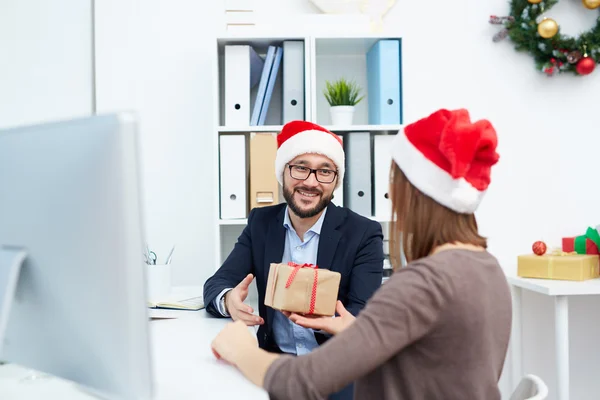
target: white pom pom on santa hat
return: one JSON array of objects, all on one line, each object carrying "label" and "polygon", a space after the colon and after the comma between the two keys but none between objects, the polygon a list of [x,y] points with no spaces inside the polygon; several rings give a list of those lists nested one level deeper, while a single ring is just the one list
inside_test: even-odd
[{"label": "white pom pom on santa hat", "polygon": [[499,156],[496,151],[497,143],[496,131],[488,120],[471,121],[468,111],[464,109],[452,110],[441,109],[427,117],[407,126],[397,134],[392,147],[392,158],[413,185],[422,192],[444,206],[459,213],[473,213],[480,203],[491,181],[491,167],[498,162]]},{"label": "white pom pom on santa hat", "polygon": [[275,172],[279,183],[283,186],[283,176],[285,165],[295,158],[300,155],[309,153],[320,154],[325,156],[332,160],[336,167],[338,175],[335,188],[337,189],[343,182],[345,170],[345,156],[342,141],[340,137],[326,129],[316,124],[305,121],[291,121],[285,125],[277,137],[277,144],[278,146],[275,163]]}]

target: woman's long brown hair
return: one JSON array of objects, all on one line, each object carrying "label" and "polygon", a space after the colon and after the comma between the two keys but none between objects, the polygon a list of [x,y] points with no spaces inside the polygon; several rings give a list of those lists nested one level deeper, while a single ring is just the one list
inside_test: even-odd
[{"label": "woman's long brown hair", "polygon": [[477,223],[474,214],[464,214],[458,213],[440,204],[428,196],[420,192],[416,187],[411,184],[405,175],[395,162],[392,162],[390,173],[390,193],[392,205],[392,220],[390,226],[390,260],[394,269],[401,267],[402,252],[408,262],[430,255],[434,248],[443,244],[457,242],[475,245],[487,248],[487,240],[478,233]]}]

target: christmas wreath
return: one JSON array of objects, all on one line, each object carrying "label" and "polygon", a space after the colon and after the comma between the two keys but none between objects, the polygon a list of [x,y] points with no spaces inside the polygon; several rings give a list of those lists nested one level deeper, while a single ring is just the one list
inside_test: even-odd
[{"label": "christmas wreath", "polygon": [[[548,75],[551,76],[557,73],[573,73],[577,75],[588,75],[594,71],[596,63],[600,61],[600,22],[596,23],[595,27],[577,37],[573,37],[561,34],[559,24],[554,20],[546,16],[548,10],[558,2],[558,0],[510,0],[510,16],[498,16],[492,15],[489,22],[492,24],[503,25],[504,28],[493,37],[493,41],[497,42],[507,37],[515,44],[516,50],[529,52],[533,57],[537,68]],[[582,0],[583,6],[591,10],[600,8],[600,0]]]}]

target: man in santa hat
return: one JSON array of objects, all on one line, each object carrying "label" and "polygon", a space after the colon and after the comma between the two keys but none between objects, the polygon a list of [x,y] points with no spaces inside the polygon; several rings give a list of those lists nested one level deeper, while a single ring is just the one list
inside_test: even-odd
[{"label": "man in santa hat", "polygon": [[[304,121],[292,121],[285,125],[277,138],[278,147],[275,164],[276,176],[282,186],[286,204],[251,209],[248,219],[248,223],[231,253],[220,268],[204,285],[204,300],[207,312],[218,317],[230,317],[234,320],[241,320],[250,326],[259,324],[258,339],[260,347],[269,351],[300,355],[308,353],[328,339],[327,334],[293,324],[283,313],[263,305],[270,263],[308,263],[342,274],[338,297],[343,305],[338,307],[338,313],[349,312],[356,316],[375,291],[380,287],[383,273],[383,238],[381,225],[346,208],[339,207],[332,203],[333,193],[343,182],[345,167],[345,157],[341,138],[317,124]],[[255,315],[252,307],[245,303],[249,286],[255,277],[259,296],[259,315]],[[330,398],[352,399],[352,387],[350,386]]]}]

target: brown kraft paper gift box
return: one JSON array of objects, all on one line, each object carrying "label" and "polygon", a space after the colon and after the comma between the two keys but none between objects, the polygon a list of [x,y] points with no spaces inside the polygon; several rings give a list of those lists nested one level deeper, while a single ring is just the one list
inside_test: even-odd
[{"label": "brown kraft paper gift box", "polygon": [[324,316],[334,316],[341,277],[340,273],[324,269],[320,269],[316,266],[308,264],[303,265],[292,263],[285,264],[271,263],[268,278],[264,304],[276,310]]},{"label": "brown kraft paper gift box", "polygon": [[562,280],[581,281],[600,277],[599,262],[599,255],[567,254],[565,252],[556,254],[536,255],[535,254],[518,256],[518,276],[529,278],[538,278],[558,280]]}]

